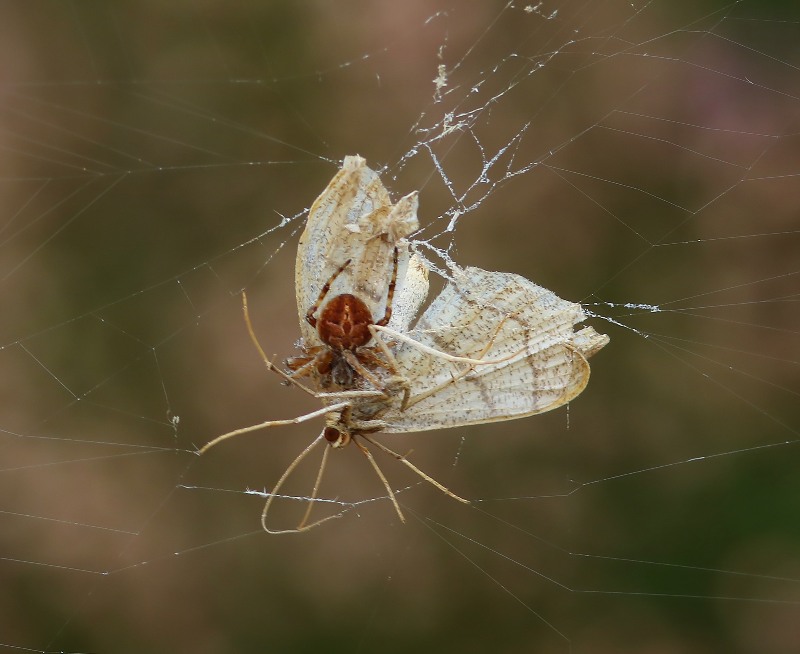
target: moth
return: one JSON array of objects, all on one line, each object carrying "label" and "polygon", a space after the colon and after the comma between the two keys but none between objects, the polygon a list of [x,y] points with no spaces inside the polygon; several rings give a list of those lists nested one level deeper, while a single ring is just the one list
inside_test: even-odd
[{"label": "moth", "polygon": [[[589,382],[589,359],[610,341],[588,325],[577,328],[587,317],[582,307],[518,275],[450,264],[448,283],[417,319],[428,294],[428,272],[421,257],[411,251],[407,237],[418,228],[416,192],[393,204],[378,177],[360,157],[347,157],[338,173],[312,206],[298,249],[295,277],[302,353],[282,370],[267,357],[252,326],[244,293],[243,310],[248,333],[267,368],[322,403],[321,409],[287,420],[271,420],[223,434],[201,448],[200,454],[231,437],[271,427],[299,423],[323,416],[325,425],[319,435],[291,462],[268,496],[262,514],[262,527],[271,534],[303,531],[345,514],[345,510],[310,522],[329,451],[354,443],[376,472],[401,522],[405,519],[394,492],[375,460],[369,445],[391,456],[450,497],[468,503],[399,454],[374,439],[375,434],[416,432],[522,418],[561,407],[579,395]],[[305,514],[294,529],[272,529],[268,523],[269,510],[287,478],[313,449],[327,443]],[[311,386],[299,381],[308,375]]]}]

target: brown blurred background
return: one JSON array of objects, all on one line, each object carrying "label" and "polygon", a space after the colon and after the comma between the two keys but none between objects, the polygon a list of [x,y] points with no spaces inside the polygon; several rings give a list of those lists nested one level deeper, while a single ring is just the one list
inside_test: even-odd
[{"label": "brown blurred background", "polygon": [[[798,186],[798,12],[790,2],[692,3],[556,2],[530,12],[501,2],[36,2],[0,5],[0,208],[0,298],[4,308],[0,336],[0,647],[44,651],[149,652],[317,651],[760,652],[800,652],[798,488]],[[294,250],[303,216],[345,155],[358,153],[379,168],[395,196],[420,188],[422,238],[463,264],[517,272],[618,322],[592,321],[612,342],[594,361],[590,387],[571,407],[535,419],[385,439],[459,494],[479,501],[467,508],[418,484],[399,495],[410,521],[401,526],[387,501],[373,502],[302,536],[269,537],[257,523],[264,500],[241,491],[268,488],[319,429],[318,422],[242,437],[198,458],[191,451],[222,432],[265,420],[296,416],[318,407],[265,372],[243,329],[238,291],[246,286],[258,334],[271,355],[289,356],[298,335],[293,285]],[[381,495],[382,488],[356,452],[332,455],[322,495],[352,502]],[[308,493],[316,468],[310,460],[286,490]],[[416,482],[389,460],[381,465],[397,489]],[[441,63],[449,74],[439,102],[433,80]],[[658,304],[662,311],[602,305],[595,302]],[[477,185],[484,162],[502,152]]]}]

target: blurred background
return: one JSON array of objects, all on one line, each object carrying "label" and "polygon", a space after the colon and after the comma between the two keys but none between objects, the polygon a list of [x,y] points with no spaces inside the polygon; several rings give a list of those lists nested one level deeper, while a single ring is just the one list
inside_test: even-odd
[{"label": "blurred background", "polygon": [[[735,652],[800,652],[800,550],[798,464],[800,173],[800,13],[792,2],[690,3],[555,0],[526,6],[500,2],[59,2],[36,0],[0,4],[0,561],[0,651],[158,652],[338,651]],[[611,342],[593,361],[590,387],[566,409],[519,421],[382,439],[473,504],[464,507],[407,475],[395,461],[380,461],[410,520],[400,525],[376,477],[353,448],[331,454],[322,497],[360,504],[346,516],[302,535],[268,536],[259,527],[263,498],[244,491],[268,489],[319,430],[318,421],[246,435],[197,458],[195,449],[224,431],[316,410],[318,404],[266,373],[243,328],[239,291],[246,287],[255,328],[269,355],[291,356],[298,333],[293,276],[295,247],[307,210],[347,155],[359,153],[378,169],[394,197],[420,189],[420,249],[438,263],[443,251],[460,264],[517,273],[587,306]],[[309,493],[318,459],[299,468],[286,492]],[[289,501],[286,516],[303,512]]]}]

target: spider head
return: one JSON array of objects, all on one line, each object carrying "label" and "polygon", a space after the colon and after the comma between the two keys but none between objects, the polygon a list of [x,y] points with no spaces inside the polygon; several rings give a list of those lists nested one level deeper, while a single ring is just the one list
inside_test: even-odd
[{"label": "spider head", "polygon": [[323,433],[325,439],[333,448],[338,449],[342,448],[349,444],[351,437],[349,433],[335,426],[326,426]]}]

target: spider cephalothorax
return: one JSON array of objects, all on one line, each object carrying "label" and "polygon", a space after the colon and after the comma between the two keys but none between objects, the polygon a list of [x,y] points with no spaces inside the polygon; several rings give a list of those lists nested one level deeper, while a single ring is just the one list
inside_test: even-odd
[{"label": "spider cephalothorax", "polygon": [[385,313],[379,320],[375,321],[366,303],[354,294],[344,293],[335,296],[326,303],[317,317],[317,313],[335,280],[352,262],[348,259],[331,277],[321,289],[318,299],[305,315],[306,321],[317,330],[322,345],[304,347],[304,356],[291,358],[286,362],[296,378],[315,373],[320,376],[321,387],[328,387],[332,383],[343,389],[353,389],[359,378],[367,379],[375,388],[381,388],[384,384],[369,370],[378,367],[392,371],[393,366],[369,344],[373,339],[372,326],[386,326],[391,319],[398,264],[398,251],[395,246],[393,257],[393,271],[388,287]]}]

